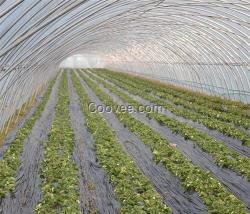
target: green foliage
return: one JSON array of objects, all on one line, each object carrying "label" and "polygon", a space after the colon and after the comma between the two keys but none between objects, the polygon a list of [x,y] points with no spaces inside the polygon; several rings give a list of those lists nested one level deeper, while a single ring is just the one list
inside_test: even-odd
[{"label": "green foliage", "polygon": [[[127,82],[131,80],[136,83],[136,87],[142,88],[147,91],[149,85],[150,87],[148,91],[153,91],[151,92],[155,94],[160,93],[159,95],[167,96],[169,98],[180,98],[180,101],[185,101],[199,105],[208,109],[212,109],[221,112],[223,112],[239,116],[242,118],[246,118],[250,119],[250,105],[239,102],[234,101],[225,99],[215,96],[211,96],[203,94],[186,89],[177,87],[172,85],[167,85],[151,79],[146,79],[139,76],[135,77],[124,73],[113,72],[106,69],[94,69],[95,72],[102,71],[99,73],[104,73],[105,75],[118,77],[122,81]],[[249,125],[249,119],[248,122]]]},{"label": "green foliage", "polygon": [[[177,107],[180,99],[176,97],[175,101],[176,105],[166,102],[172,95],[165,94],[165,92],[161,92],[159,88],[155,89],[153,85],[148,85],[150,84],[140,86],[140,80],[133,78],[133,81],[128,75],[120,77],[121,74],[117,74],[113,72],[103,74],[98,72],[98,74],[108,79],[123,89],[127,90],[131,93],[137,95],[154,103],[158,105],[161,105],[170,111],[174,114],[196,122],[198,122],[204,125],[210,129],[218,130],[220,132],[230,137],[236,138],[242,141],[246,146],[250,146],[250,138],[249,134],[245,131],[241,129],[234,126],[233,121],[235,121],[235,124],[241,123],[242,126],[247,128],[250,123],[250,120],[242,116],[238,116],[233,112],[225,113],[215,112],[212,110],[206,109],[194,103],[189,107],[187,108],[188,104],[186,101],[186,108],[181,108]],[[227,115],[228,121],[233,123],[227,123],[223,121],[219,120],[220,115]],[[209,117],[208,112],[212,112]],[[187,110],[192,108],[194,111]]]},{"label": "green foliage", "polygon": [[97,158],[102,167],[103,167],[109,176],[115,192],[121,204],[121,213],[170,213],[170,208],[163,204],[161,196],[156,192],[146,177],[139,170],[134,162],[124,151],[111,129],[110,129],[101,115],[97,113],[91,113],[88,109],[87,104],[92,102],[82,87],[80,82],[75,74],[73,74],[73,84],[79,96],[82,110],[86,118],[86,125],[88,129],[92,134],[94,138]]},{"label": "green foliage", "polygon": [[7,193],[14,191],[15,185],[15,181],[16,181],[15,177],[17,169],[20,167],[20,155],[22,154],[23,150],[23,142],[29,135],[36,121],[41,115],[46,105],[52,90],[52,88],[56,80],[52,80],[49,84],[48,88],[41,102],[38,106],[36,110],[31,117],[27,120],[22,128],[17,131],[16,137],[8,149],[5,153],[2,160],[0,160],[0,198],[4,198]]},{"label": "green foliage", "polygon": [[49,135],[48,141],[45,147],[45,157],[42,165],[41,172],[42,184],[41,182],[42,199],[36,208],[36,213],[43,214],[69,213],[80,214],[79,197],[78,174],[77,166],[72,157],[74,146],[74,134],[70,124],[69,107],[69,102],[66,73],[62,73],[62,80],[59,88],[58,97],[58,101],[56,107],[56,114]]},{"label": "green foliage", "polygon": [[[183,157],[181,153],[170,145],[170,143],[147,125],[139,121],[132,117],[129,113],[116,111],[115,113],[120,121],[142,140],[148,147],[152,150],[155,161],[162,163],[163,165],[175,175],[181,179],[183,186],[187,189],[193,190],[197,192],[204,202],[208,209],[209,213],[217,213],[221,214],[232,213],[247,213],[246,209],[244,204],[232,194],[230,193],[222,186],[220,182],[209,173],[204,171],[198,167],[193,165],[190,161]],[[110,96],[105,93],[91,80],[85,76],[81,75],[88,85],[103,102],[107,105],[113,106],[115,108],[116,104],[110,97]]]},{"label": "green foliage", "polygon": [[[227,147],[224,142],[216,140],[211,137],[207,134],[178,121],[170,118],[165,115],[155,112],[151,112],[146,114],[150,117],[153,118],[161,124],[168,126],[173,132],[182,135],[186,139],[192,140],[195,143],[206,152],[210,154],[220,166],[232,169],[238,173],[246,177],[250,182],[250,158],[243,157],[233,150]],[[123,101],[132,104],[136,109],[141,104],[117,88],[98,78],[90,74],[89,74],[93,79],[102,84],[113,93],[120,97]],[[145,98],[147,95],[145,92],[144,94]]]}]

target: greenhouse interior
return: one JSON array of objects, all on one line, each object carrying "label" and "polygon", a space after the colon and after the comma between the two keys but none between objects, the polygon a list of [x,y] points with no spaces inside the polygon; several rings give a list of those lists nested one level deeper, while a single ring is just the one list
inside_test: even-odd
[{"label": "greenhouse interior", "polygon": [[52,0],[0,0],[0,214],[171,214],[250,214],[250,0]]}]

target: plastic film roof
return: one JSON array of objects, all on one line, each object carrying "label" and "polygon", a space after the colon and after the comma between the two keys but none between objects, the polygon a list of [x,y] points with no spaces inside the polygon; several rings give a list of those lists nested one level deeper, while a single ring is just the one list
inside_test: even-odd
[{"label": "plastic film roof", "polygon": [[106,67],[122,71],[139,73],[157,79],[211,94],[217,94],[250,103],[250,0],[128,0],[0,0],[0,113],[1,117],[0,125],[42,85],[51,77],[55,75],[61,62],[69,56],[80,53],[88,57],[95,57],[103,62]]}]

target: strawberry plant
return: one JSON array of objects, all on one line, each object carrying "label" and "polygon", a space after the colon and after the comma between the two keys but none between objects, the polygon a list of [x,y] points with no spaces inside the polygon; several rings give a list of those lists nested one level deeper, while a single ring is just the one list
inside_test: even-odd
[{"label": "strawberry plant", "polygon": [[58,100],[56,106],[56,113],[49,135],[48,141],[45,147],[45,155],[41,170],[41,175],[42,181],[41,185],[42,195],[42,199],[36,208],[36,213],[40,214],[53,213],[69,213],[80,214],[79,197],[78,174],[77,166],[72,157],[74,146],[74,136],[73,131],[70,125],[69,106],[69,102],[66,73],[62,73],[62,79],[59,87]]},{"label": "strawberry plant", "polygon": [[36,121],[41,115],[46,105],[51,93],[55,80],[54,80],[49,83],[48,89],[44,95],[43,99],[37,107],[36,110],[31,117],[27,120],[22,128],[18,130],[18,131],[14,140],[11,144],[7,151],[5,153],[2,160],[0,160],[0,199],[4,197],[8,193],[14,191],[16,178],[15,179],[16,173],[16,172],[20,166],[21,162],[20,161],[20,157],[23,151],[23,142],[29,135]]},{"label": "strawberry plant", "polygon": [[131,86],[131,84],[123,84],[121,80],[115,80],[110,77],[108,77],[108,79],[121,88],[128,91],[133,94],[140,96],[145,99],[150,101],[151,102],[162,106],[170,111],[174,114],[191,120],[195,122],[198,122],[206,126],[207,128],[217,130],[222,133],[230,137],[236,138],[242,141],[243,145],[250,146],[250,137],[248,133],[243,130],[240,129],[235,127],[234,125],[223,122],[215,118],[207,117],[209,116],[190,111],[185,110],[187,109],[180,108],[176,108],[176,106],[172,104],[165,102],[165,99],[153,96],[149,93],[147,92],[143,89],[136,86],[135,85]]},{"label": "strawberry plant", "polygon": [[[192,190],[196,191],[202,199],[207,207],[209,212],[214,213],[219,213],[223,214],[228,213],[234,213],[236,209],[238,213],[247,213],[246,209],[244,204],[232,194],[225,189],[217,179],[212,176],[209,172],[206,172],[194,165],[182,155],[179,151],[172,147],[168,141],[162,137],[147,125],[137,120],[133,117],[127,112],[122,112],[116,111],[115,113],[119,120],[132,132],[136,135],[151,149],[154,156],[155,161],[160,162],[169,170],[175,175],[180,178],[184,187]],[[111,99],[109,95],[104,92],[91,80],[81,73],[80,75],[99,98],[103,101],[105,105],[113,106],[114,108],[117,104]]]},{"label": "strawberry plant", "polygon": [[88,129],[93,136],[95,143],[97,159],[107,173],[114,188],[115,193],[121,204],[121,213],[170,213],[170,208],[163,203],[160,195],[154,189],[150,182],[140,171],[132,159],[124,152],[122,147],[119,143],[113,132],[109,127],[102,116],[98,113],[92,113],[89,110],[87,105],[92,101],[84,90],[75,73],[71,79],[73,80],[73,84],[79,96],[82,110],[86,118],[86,125]]},{"label": "strawberry plant", "polygon": [[217,111],[229,113],[233,115],[237,115],[242,118],[246,118],[250,119],[249,109],[250,111],[249,105],[243,103],[230,100],[223,99],[219,97],[205,95],[185,89],[176,87],[171,85],[163,84],[156,81],[147,79],[140,77],[134,78],[134,76],[122,73],[117,72],[113,72],[106,69],[91,69],[96,72],[101,71],[100,74],[108,75],[114,78],[118,76],[121,82],[127,82],[131,81],[136,84],[137,87],[143,86],[143,89],[146,90],[150,85],[150,91],[154,91],[154,93],[164,93],[165,95],[169,95],[176,98],[180,98],[182,100],[197,104],[198,105],[212,109]]},{"label": "strawberry plant", "polygon": [[[250,182],[250,158],[243,157],[236,152],[226,146],[224,142],[216,140],[211,137],[207,134],[202,132],[183,123],[177,121],[157,112],[150,112],[146,114],[153,118],[161,124],[168,126],[172,131],[181,135],[186,139],[190,139],[206,152],[210,154],[220,166],[232,169],[238,173],[246,177]],[[123,101],[132,105],[137,109],[141,104],[134,99],[129,96],[125,93],[108,83],[94,76],[89,74],[90,76],[98,82],[103,84],[108,90],[120,97]]]}]

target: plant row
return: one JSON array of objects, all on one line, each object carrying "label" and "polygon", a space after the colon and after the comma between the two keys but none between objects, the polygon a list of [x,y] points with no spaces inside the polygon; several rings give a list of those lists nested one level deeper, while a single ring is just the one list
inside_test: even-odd
[{"label": "plant row", "polygon": [[23,151],[23,142],[29,135],[35,123],[40,117],[47,103],[51,93],[53,86],[55,82],[55,79],[49,83],[47,90],[44,95],[42,100],[37,107],[35,112],[33,114],[25,123],[23,127],[18,130],[15,138],[8,149],[5,153],[2,160],[0,160],[0,199],[5,197],[6,194],[13,191],[15,187],[15,180],[16,172],[20,166],[21,162],[20,161],[20,157]]},{"label": "plant row", "polygon": [[105,71],[110,74],[114,73],[125,79],[131,79],[137,81],[138,84],[143,84],[147,86],[150,85],[160,92],[164,92],[164,94],[173,95],[172,97],[179,98],[180,98],[180,101],[187,101],[191,103],[195,103],[199,105],[204,107],[208,107],[208,109],[213,109],[220,112],[232,113],[232,114],[240,116],[244,118],[246,117],[250,119],[250,105],[245,104],[240,102],[237,102],[220,98],[221,97],[210,96],[202,94],[185,89],[176,87],[172,85],[168,85],[152,80],[147,79],[145,78],[139,77],[135,79],[133,76],[122,73],[113,72],[105,69],[104,71]]},{"label": "plant row", "polygon": [[88,109],[88,105],[91,101],[90,98],[85,91],[75,73],[72,77],[74,87],[78,94],[82,110],[86,118],[86,126],[94,138],[96,153],[98,161],[107,173],[114,188],[116,196],[121,204],[121,213],[170,213],[170,208],[163,204],[161,196],[157,193],[149,181],[140,171],[132,159],[124,152],[122,147],[119,143],[113,132],[104,119],[99,113],[93,113]]},{"label": "plant row", "polygon": [[36,208],[36,213],[40,214],[68,213],[80,214],[79,193],[78,169],[76,164],[73,159],[74,141],[74,134],[70,125],[69,104],[69,99],[66,74],[65,71],[62,75],[62,79],[59,88],[57,105],[56,103],[55,117],[49,134],[48,141],[45,146],[44,161],[43,159],[41,170],[41,177],[42,181],[41,185],[42,194],[42,198]]},{"label": "plant row", "polygon": [[[174,114],[196,122],[198,122],[210,129],[217,130],[223,134],[227,136],[235,138],[240,140],[244,145],[249,146],[250,146],[250,136],[245,131],[235,127],[234,125],[223,122],[217,119],[208,117],[205,115],[199,114],[194,112],[188,111],[183,108],[177,108],[175,105],[165,102],[165,99],[162,99],[158,97],[151,95],[151,91],[150,86],[142,88],[136,86],[136,83],[132,83],[132,80],[130,84],[128,84],[124,83],[120,78],[115,77],[115,75],[110,76],[105,74],[97,73],[99,75],[107,79],[115,84],[121,88],[128,91],[132,94],[137,95],[149,101],[158,105],[162,106],[170,111]],[[147,90],[144,89],[146,88]]]},{"label": "plant row", "polygon": [[[234,213],[237,209],[237,213],[247,213],[245,206],[242,202],[224,188],[218,180],[209,173],[192,164],[192,162],[188,160],[175,148],[173,148],[169,142],[152,129],[146,124],[137,120],[127,112],[116,111],[115,113],[119,120],[132,132],[140,138],[142,142],[146,144],[152,151],[155,161],[162,163],[165,167],[181,180],[184,187],[188,190],[193,190],[197,192],[207,207],[209,213],[220,213],[218,214]],[[117,105],[109,95],[104,92],[91,80],[81,73],[81,75],[88,85],[105,105],[113,106],[115,110]]]},{"label": "plant row", "polygon": [[[158,85],[154,84],[150,84],[150,82],[144,80],[139,78],[138,79],[132,78],[128,75],[127,74],[127,78],[124,78],[124,74],[121,74],[116,72],[116,76],[120,76],[119,77],[123,82],[130,83],[131,80],[135,85],[136,83],[136,87],[141,89],[146,90],[159,97],[170,101],[177,106],[180,106],[191,111],[194,111],[200,114],[205,115],[209,117],[218,119],[218,120],[233,124],[237,126],[241,126],[245,128],[250,128],[250,118],[246,118],[246,114],[242,114],[242,112],[239,112],[239,114],[235,114],[235,111],[231,112],[230,111],[224,112],[216,110],[212,108],[208,105],[200,105],[193,101],[185,100],[187,96],[176,96],[176,95],[171,89],[169,92],[168,88]],[[113,73],[107,73],[111,76],[113,76]]]},{"label": "plant row", "polygon": [[[229,168],[233,170],[239,174],[245,176],[250,182],[250,158],[243,157],[233,150],[227,147],[224,142],[216,140],[207,134],[189,126],[184,123],[177,121],[174,119],[170,118],[163,114],[156,112],[148,112],[146,116],[153,118],[162,125],[166,125],[172,132],[177,133],[183,136],[187,141],[187,139],[191,140],[196,144],[204,151],[210,154],[214,159],[218,165],[224,167]],[[89,75],[98,82],[103,84],[103,86],[113,93],[120,97],[123,101],[132,105],[137,110],[139,106],[143,106],[138,102],[125,93],[105,81],[98,78],[90,74]]]}]

